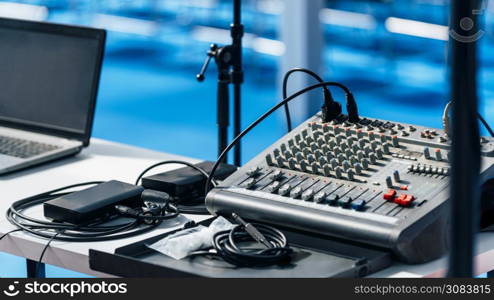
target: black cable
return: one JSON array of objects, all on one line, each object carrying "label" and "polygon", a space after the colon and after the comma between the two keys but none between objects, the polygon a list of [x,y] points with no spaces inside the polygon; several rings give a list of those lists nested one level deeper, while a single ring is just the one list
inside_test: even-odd
[{"label": "black cable", "polygon": [[479,112],[478,114],[478,118],[487,130],[492,137],[494,137],[494,132],[490,126],[487,122],[482,116]]},{"label": "black cable", "polygon": [[51,242],[62,232],[60,231],[58,232],[50,238],[44,247],[39,258],[35,268],[35,276],[38,277],[39,277],[39,269],[42,263],[42,260]]},{"label": "black cable", "polygon": [[21,229],[19,228],[17,229],[15,229],[10,231],[6,233],[1,236],[0,235],[0,240],[1,240],[10,234],[14,232],[21,231]]},{"label": "black cable", "polygon": [[272,247],[269,248],[263,245],[258,248],[253,247],[252,243],[256,242],[251,235],[246,232],[243,227],[239,225],[230,230],[227,230],[216,233],[213,238],[213,246],[217,253],[206,251],[198,251],[191,254],[193,256],[197,256],[201,255],[208,256],[216,256],[233,265],[239,267],[251,267],[251,268],[285,264],[290,262],[293,249],[289,247],[285,235],[280,231],[273,227],[267,225],[256,223],[251,224],[263,235]]},{"label": "black cable", "polygon": [[335,86],[341,88],[347,95],[347,99],[354,99],[350,91],[347,87],[340,83],[336,82],[324,82],[322,83],[315,84],[298,91],[287,98],[278,103],[274,106],[252,123],[237,136],[234,139],[221,154],[218,158],[213,167],[210,173],[207,181],[205,187],[205,194],[208,194],[211,184],[211,178],[213,178],[216,171],[219,165],[227,153],[248,133],[261,122],[282,106],[298,97],[303,94],[314,89],[324,86]]},{"label": "black cable", "polygon": [[[36,219],[23,214],[23,211],[34,206],[70,193],[64,191],[79,187],[98,184],[103,182],[96,181],[94,182],[80,183],[57,189],[14,202],[8,210],[6,214],[7,220],[20,229],[24,231],[43,238],[74,242],[84,242],[105,241],[125,238],[141,234],[150,231],[160,224],[163,220],[158,220],[152,224],[143,224],[142,219],[135,219],[129,222],[113,225],[103,225],[119,216],[115,215],[107,218],[99,220],[95,220],[89,223],[79,225],[75,225],[66,223],[59,223]],[[57,230],[57,234],[52,232]]]},{"label": "black cable", "polygon": [[[286,72],[283,79],[282,90],[282,95],[283,99],[287,98],[287,86],[290,75],[296,72],[300,72],[305,73],[311,76],[316,79],[319,83],[323,83],[324,81],[318,74],[308,69],[302,68],[295,68]],[[292,130],[291,117],[288,104],[287,102],[284,106],[287,125],[288,131],[289,132]],[[323,88],[326,97],[327,94],[331,100],[332,98],[331,94],[329,90],[325,85]]]}]

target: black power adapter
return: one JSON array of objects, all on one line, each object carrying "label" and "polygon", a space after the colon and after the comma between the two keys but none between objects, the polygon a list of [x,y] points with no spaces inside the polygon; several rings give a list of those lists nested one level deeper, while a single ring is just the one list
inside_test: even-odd
[{"label": "black power adapter", "polygon": [[[206,183],[205,177],[198,171],[190,167],[185,167],[142,178],[142,186],[147,189],[162,191],[167,193],[173,198],[187,201],[199,199],[204,197],[204,187]],[[223,180],[233,173],[237,170],[237,166],[221,163],[215,173],[214,178],[216,180]],[[211,171],[214,163],[209,161],[194,164],[209,174]]]},{"label": "black power adapter", "polygon": [[59,222],[64,222],[77,225],[96,220],[104,217],[114,211],[117,204],[135,207],[141,205],[141,195],[144,189],[143,187],[130,184],[114,180],[112,180],[84,190],[68,194],[44,203],[44,216],[49,219]]}]

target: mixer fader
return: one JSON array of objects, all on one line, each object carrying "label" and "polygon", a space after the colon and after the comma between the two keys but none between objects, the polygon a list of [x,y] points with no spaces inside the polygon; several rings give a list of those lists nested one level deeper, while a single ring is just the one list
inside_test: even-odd
[{"label": "mixer fader", "polygon": [[[237,171],[218,188],[212,190],[207,196],[206,203],[211,213],[220,214],[236,211],[252,219],[390,249],[403,261],[413,263],[428,261],[443,254],[448,246],[448,213],[447,206],[449,177],[450,143],[448,136],[442,130],[413,125],[367,118],[363,118],[357,123],[349,123],[345,114],[328,123],[323,123],[317,114],[284,137]],[[483,159],[483,179],[491,177],[494,152],[494,140],[490,138],[480,139]]]}]

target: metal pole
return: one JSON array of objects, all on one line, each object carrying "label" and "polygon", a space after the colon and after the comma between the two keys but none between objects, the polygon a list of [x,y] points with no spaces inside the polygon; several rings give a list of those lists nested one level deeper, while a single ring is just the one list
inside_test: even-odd
[{"label": "metal pole", "polygon": [[[242,38],[244,33],[244,29],[241,23],[241,0],[234,0],[233,5],[233,23],[231,24],[232,50],[234,54],[233,68],[231,77],[234,88],[234,106],[233,110],[234,116],[234,136],[238,136],[241,131],[241,86],[243,82],[242,55]],[[241,144],[240,141],[234,149],[234,165],[241,166]]]},{"label": "metal pole", "polygon": [[452,134],[452,175],[450,185],[451,223],[451,250],[449,260],[449,277],[473,277],[473,258],[475,250],[475,234],[479,227],[479,188],[480,156],[479,129],[477,121],[477,87],[476,76],[477,68],[476,45],[476,34],[478,30],[476,16],[473,12],[479,8],[479,0],[452,0],[451,5],[450,34],[450,63],[451,95],[453,103]]}]

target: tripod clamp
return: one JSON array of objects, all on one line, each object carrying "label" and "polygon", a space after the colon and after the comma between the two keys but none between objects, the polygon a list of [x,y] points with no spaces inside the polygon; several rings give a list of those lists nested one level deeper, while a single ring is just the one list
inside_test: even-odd
[{"label": "tripod clamp", "polygon": [[200,71],[196,76],[197,81],[202,82],[205,80],[205,74],[212,58],[215,60],[219,73],[219,80],[228,80],[228,83],[234,83],[243,81],[243,76],[236,76],[234,72],[229,69],[235,64],[234,59],[233,46],[231,45],[220,47],[216,44],[211,44],[209,49],[207,53],[207,57]]}]

